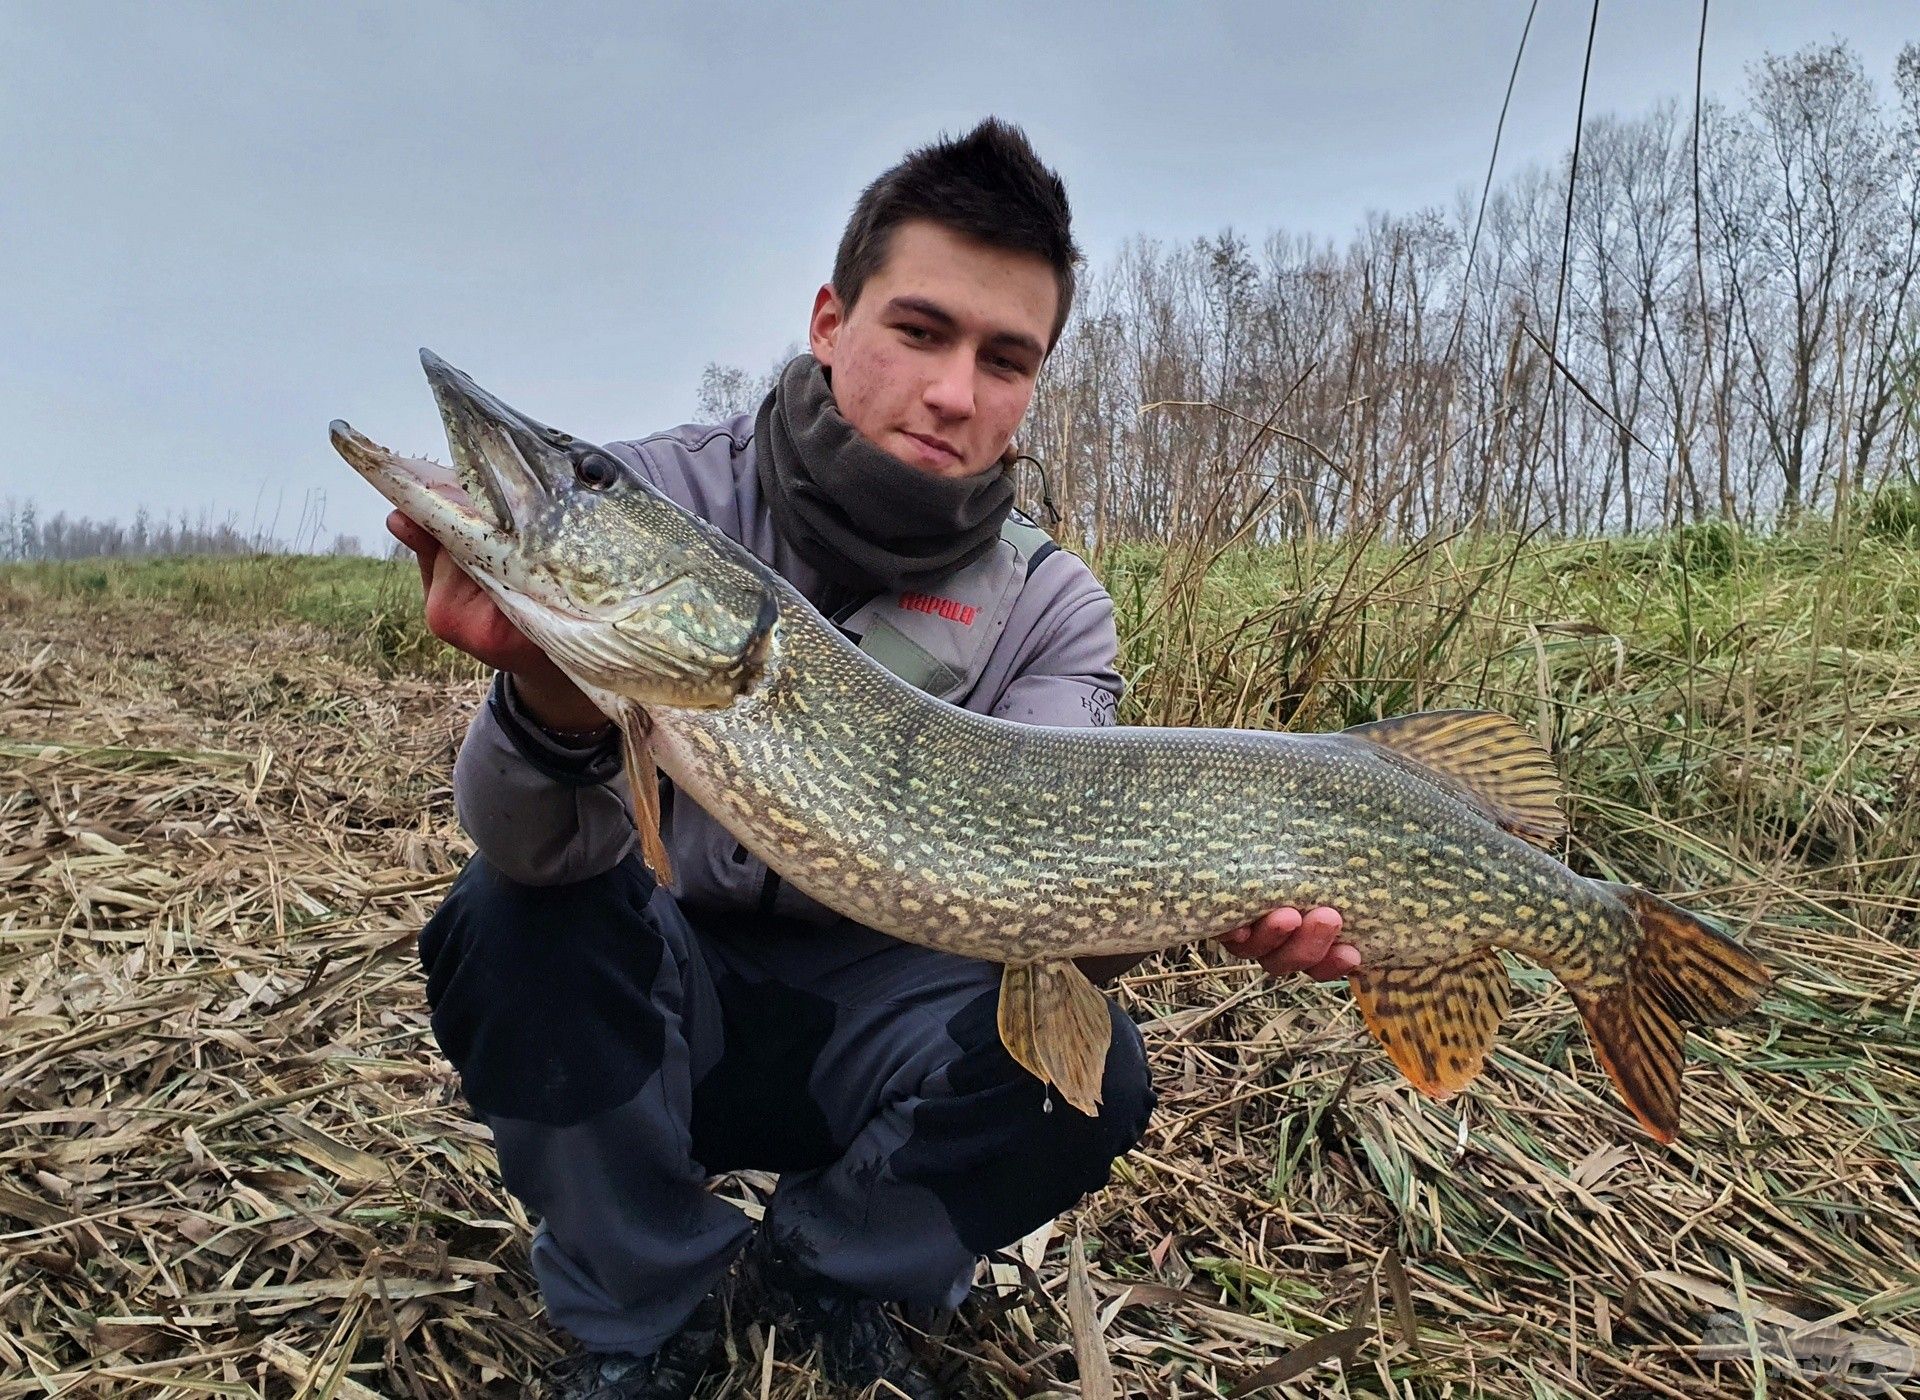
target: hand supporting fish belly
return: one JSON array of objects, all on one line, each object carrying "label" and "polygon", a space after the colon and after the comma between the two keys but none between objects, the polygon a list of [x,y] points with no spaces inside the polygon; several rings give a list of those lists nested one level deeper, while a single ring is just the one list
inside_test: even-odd
[{"label": "hand supporting fish belly", "polygon": [[1444,1099],[1477,1077],[1508,1004],[1503,949],[1548,967],[1571,991],[1604,1067],[1641,1123],[1663,1143],[1677,1134],[1684,1029],[1734,1018],[1756,1004],[1769,979],[1753,956],[1694,916],[1645,891],[1583,878],[1549,854],[1565,834],[1555,767],[1527,730],[1505,715],[1469,711],[1414,714],[1321,736],[1204,729],[1043,729],[970,713],[913,689],[857,650],[786,582],[711,526],[687,514],[601,449],[526,418],[423,351],[466,493],[447,490],[445,469],[399,457],[336,422],[334,445],[379,490],[432,534],[623,731],[644,853],[664,879],[653,764],[795,887],[848,917],[911,942],[1005,964],[998,1026],[1010,1054],[1084,1113],[1097,1109],[1110,1029],[1105,1000],[1073,963],[1080,956],[1150,951],[1215,936],[1280,905],[1335,905],[1363,961],[1349,978],[1366,1023],[1399,1069],[1424,1093]]}]

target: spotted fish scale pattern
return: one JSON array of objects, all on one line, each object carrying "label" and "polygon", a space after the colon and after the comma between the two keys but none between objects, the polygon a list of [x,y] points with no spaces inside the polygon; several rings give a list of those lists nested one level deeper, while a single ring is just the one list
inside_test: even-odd
[{"label": "spotted fish scale pattern", "polygon": [[1619,900],[1463,804],[1440,784],[1351,736],[1143,728],[1053,730],[1006,723],[934,701],[878,668],[806,607],[783,606],[762,685],[725,711],[659,711],[655,747],[673,779],[796,886],[854,918],[907,940],[1003,962],[1155,950],[1230,929],[1280,905],[1339,907],[1346,937],[1370,964],[1424,963],[1497,944],[1584,979],[1617,978],[1637,928]]},{"label": "spotted fish scale pattern", "polygon": [[1154,728],[1049,729],[1000,721],[936,701],[875,666],[779,578],[768,579],[779,607],[759,682],[724,710],[657,710],[653,746],[675,782],[796,887],[847,916],[912,942],[1009,965],[1000,1022],[1011,1053],[1086,1112],[1096,1103],[1102,1044],[1075,1041],[1091,993],[1066,959],[1165,948],[1229,930],[1280,906],[1336,906],[1363,962],[1349,978],[1366,1025],[1416,1088],[1444,1099],[1477,1077],[1509,1004],[1503,948],[1549,968],[1573,993],[1602,1062],[1641,1124],[1661,1142],[1678,1134],[1683,1024],[1723,1022],[1752,1007],[1769,980],[1757,960],[1705,924],[1646,892],[1583,878],[1541,848],[1563,831],[1550,762],[1515,722],[1474,712],[1406,717],[1332,735]]}]

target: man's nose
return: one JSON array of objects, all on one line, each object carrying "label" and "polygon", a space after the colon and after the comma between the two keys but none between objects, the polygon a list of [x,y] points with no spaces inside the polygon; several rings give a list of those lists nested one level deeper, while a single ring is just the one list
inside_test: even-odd
[{"label": "man's nose", "polygon": [[955,353],[943,357],[934,377],[927,385],[923,395],[926,405],[942,418],[957,419],[970,417],[974,410],[973,368],[971,355]]}]

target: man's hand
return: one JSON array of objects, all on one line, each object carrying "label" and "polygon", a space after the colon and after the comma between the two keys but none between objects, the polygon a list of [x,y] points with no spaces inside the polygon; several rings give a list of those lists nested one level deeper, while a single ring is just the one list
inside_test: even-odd
[{"label": "man's hand", "polygon": [[1324,906],[1305,912],[1285,906],[1219,937],[1218,941],[1228,952],[1254,960],[1273,976],[1302,973],[1318,980],[1337,980],[1359,964],[1361,955],[1353,945],[1336,941],[1344,922],[1338,910]]},{"label": "man's hand", "polygon": [[417,555],[423,589],[425,620],[429,631],[440,640],[489,666],[513,674],[519,700],[536,721],[550,729],[584,731],[606,725],[606,717],[552,661],[511,622],[480,585],[464,572],[429,532],[396,509],[386,520],[388,531]]}]

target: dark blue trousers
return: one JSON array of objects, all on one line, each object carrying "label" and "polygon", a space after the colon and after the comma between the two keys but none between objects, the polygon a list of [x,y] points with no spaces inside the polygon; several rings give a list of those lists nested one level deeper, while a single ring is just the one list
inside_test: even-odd
[{"label": "dark blue trousers", "polygon": [[996,1030],[999,966],[920,948],[847,922],[828,928],[737,915],[689,917],[634,857],[603,876],[562,887],[521,887],[475,856],[421,935],[433,1029],[477,1117],[492,1127],[505,1185],[539,1221],[532,1261],[552,1321],[591,1347],[648,1353],[674,1332],[725,1272],[751,1230],[746,1216],[706,1188],[712,1174],[745,1167],[780,1173],[765,1223],[781,1247],[825,1277],[874,1298],[954,1307],[966,1295],[978,1256],[1017,1240],[1108,1181],[1112,1159],[1139,1141],[1154,1103],[1138,1029],[1115,1009],[1101,1115],[1092,1119],[1055,1100],[1003,1051]]}]

